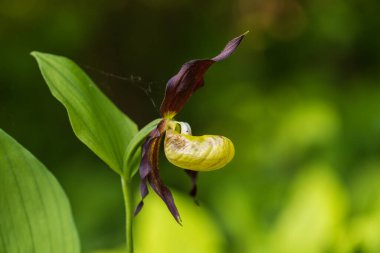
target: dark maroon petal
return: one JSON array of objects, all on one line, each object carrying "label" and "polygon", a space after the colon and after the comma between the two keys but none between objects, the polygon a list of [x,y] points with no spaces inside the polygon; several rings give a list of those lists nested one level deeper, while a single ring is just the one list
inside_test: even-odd
[{"label": "dark maroon petal", "polygon": [[137,206],[134,212],[135,217],[139,212],[140,212],[143,207],[144,203],[143,200],[148,194],[149,193],[146,182],[146,179],[142,180],[141,179],[140,186],[140,191],[142,199]]},{"label": "dark maroon petal", "polygon": [[140,179],[141,177],[140,188],[140,193],[142,198],[135,210],[134,215],[138,214],[144,205],[143,200],[147,196],[149,192],[147,186],[148,177],[152,170],[153,164],[152,166],[151,157],[154,156],[154,152],[157,152],[158,157],[158,150],[154,150],[155,143],[161,138],[161,131],[163,131],[163,127],[164,121],[161,121],[157,126],[149,135],[146,139],[142,147],[142,157],[139,169]]},{"label": "dark maroon petal", "polygon": [[197,181],[198,171],[186,170],[186,169],[184,170],[190,178],[191,179],[192,187],[189,193],[189,194],[194,200],[197,205],[198,205],[198,201],[196,200],[197,190]]},{"label": "dark maroon petal", "polygon": [[134,212],[134,215],[137,215],[141,210],[144,204],[143,199],[147,196],[149,192],[147,186],[147,184],[148,176],[151,170],[151,167],[149,163],[149,155],[150,151],[149,149],[150,145],[148,144],[152,142],[152,140],[149,135],[146,140],[143,146],[142,157],[142,158],[139,169],[140,179],[141,177],[140,188],[141,200]]},{"label": "dark maroon petal", "polygon": [[145,141],[142,148],[142,158],[139,170],[141,180],[140,187],[140,192],[142,199],[138,205],[135,210],[135,216],[139,213],[142,208],[144,204],[143,200],[148,194],[147,182],[151,185],[152,189],[161,197],[176,220],[180,224],[181,221],[179,213],[175,205],[174,200],[170,191],[163,183],[160,178],[158,163],[160,142],[161,142],[162,135],[165,130],[165,120],[162,120],[157,126],[149,135]]},{"label": "dark maroon petal", "polygon": [[242,41],[244,37],[248,32],[245,32],[245,33],[233,39],[229,42],[227,44],[223,50],[221,51],[219,55],[215,56],[215,57],[211,59],[216,62],[221,61],[225,59],[231,55]]},{"label": "dark maroon petal", "polygon": [[220,54],[210,59],[194,60],[188,62],[183,65],[177,74],[170,79],[167,84],[164,99],[161,105],[160,111],[162,116],[171,118],[182,109],[184,105],[195,91],[199,88],[203,86],[204,82],[204,74],[213,63],[224,60],[226,58],[231,55],[240,43],[246,34],[246,33],[235,38],[229,42],[227,44]]},{"label": "dark maroon petal", "polygon": [[148,178],[150,184],[153,190],[157,193],[167,206],[172,215],[179,224],[181,225],[181,219],[179,213],[175,204],[174,199],[169,189],[164,185],[159,176],[158,170],[154,169],[155,172],[150,174]]}]

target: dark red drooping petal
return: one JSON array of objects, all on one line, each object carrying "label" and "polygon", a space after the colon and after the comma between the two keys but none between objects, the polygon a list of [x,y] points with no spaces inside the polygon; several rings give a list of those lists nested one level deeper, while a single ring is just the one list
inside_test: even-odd
[{"label": "dark red drooping petal", "polygon": [[142,158],[139,170],[141,180],[140,187],[140,191],[142,199],[135,210],[135,215],[137,215],[142,208],[144,203],[143,202],[144,198],[148,195],[147,181],[152,188],[160,197],[164,201],[168,208],[171,213],[178,223],[181,224],[180,216],[175,204],[173,197],[169,189],[165,186],[160,178],[159,171],[158,163],[159,153],[159,148],[162,136],[165,130],[165,120],[162,120],[157,126],[149,135],[145,141],[142,148]]},{"label": "dark red drooping petal", "polygon": [[186,169],[184,170],[190,178],[191,179],[192,187],[189,193],[189,194],[194,200],[197,205],[198,205],[198,203],[196,199],[197,191],[197,181],[198,171],[186,170]]},{"label": "dark red drooping petal", "polygon": [[210,59],[193,60],[186,63],[182,66],[178,73],[169,80],[166,87],[165,96],[160,109],[162,116],[171,118],[182,109],[184,105],[188,100],[193,93],[199,88],[203,86],[204,82],[204,74],[213,63],[224,60],[226,58],[231,55],[240,43],[246,34],[246,33],[235,38],[228,42],[224,49],[216,56]]}]

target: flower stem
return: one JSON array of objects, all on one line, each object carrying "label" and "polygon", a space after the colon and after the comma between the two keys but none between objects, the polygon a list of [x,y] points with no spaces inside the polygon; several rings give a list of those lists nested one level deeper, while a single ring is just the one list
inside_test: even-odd
[{"label": "flower stem", "polygon": [[131,180],[124,177],[121,178],[122,182],[122,187],[124,199],[125,211],[126,232],[126,253],[133,253],[133,237],[132,233],[133,215],[133,208],[132,189]]}]

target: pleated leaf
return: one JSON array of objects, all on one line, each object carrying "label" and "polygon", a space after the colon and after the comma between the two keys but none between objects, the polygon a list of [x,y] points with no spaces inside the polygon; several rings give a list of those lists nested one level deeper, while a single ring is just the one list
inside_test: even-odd
[{"label": "pleated leaf", "polygon": [[78,236],[73,220],[69,202],[59,183],[40,161],[7,134],[0,129],[0,253],[80,253],[80,246]]},{"label": "pleated leaf", "polygon": [[124,114],[105,96],[88,76],[74,62],[67,58],[50,54],[34,52],[32,54],[37,61],[43,76],[53,96],[61,102],[67,110],[72,127],[77,137],[86,145],[111,168],[121,175],[123,170],[125,152],[128,144],[138,130],[136,124]]}]

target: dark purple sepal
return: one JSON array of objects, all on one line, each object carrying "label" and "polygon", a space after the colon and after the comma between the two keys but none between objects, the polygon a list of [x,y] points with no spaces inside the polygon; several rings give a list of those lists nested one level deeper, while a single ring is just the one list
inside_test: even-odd
[{"label": "dark purple sepal", "polygon": [[141,180],[140,187],[140,192],[142,199],[136,208],[134,214],[137,215],[141,210],[144,204],[143,200],[149,194],[147,183],[148,182],[152,188],[160,197],[164,201],[172,215],[179,224],[181,224],[181,219],[179,213],[177,209],[172,195],[169,189],[165,186],[160,178],[158,163],[159,155],[159,149],[162,136],[165,130],[165,120],[162,120],[157,126],[149,135],[145,141],[142,148],[142,159],[140,165],[139,171]]},{"label": "dark purple sepal", "polygon": [[186,174],[190,177],[192,185],[191,189],[189,193],[189,195],[193,198],[195,203],[198,205],[199,205],[198,201],[196,200],[197,192],[197,183],[198,171],[187,170],[185,169]]},{"label": "dark purple sepal", "polygon": [[233,53],[246,34],[245,32],[244,34],[237,37],[228,42],[224,49],[216,56],[210,59],[193,60],[186,63],[182,66],[178,73],[169,80],[166,87],[165,96],[160,109],[162,117],[167,117],[171,118],[180,111],[181,111],[184,105],[195,91],[204,85],[204,74],[213,63],[224,60]]}]

